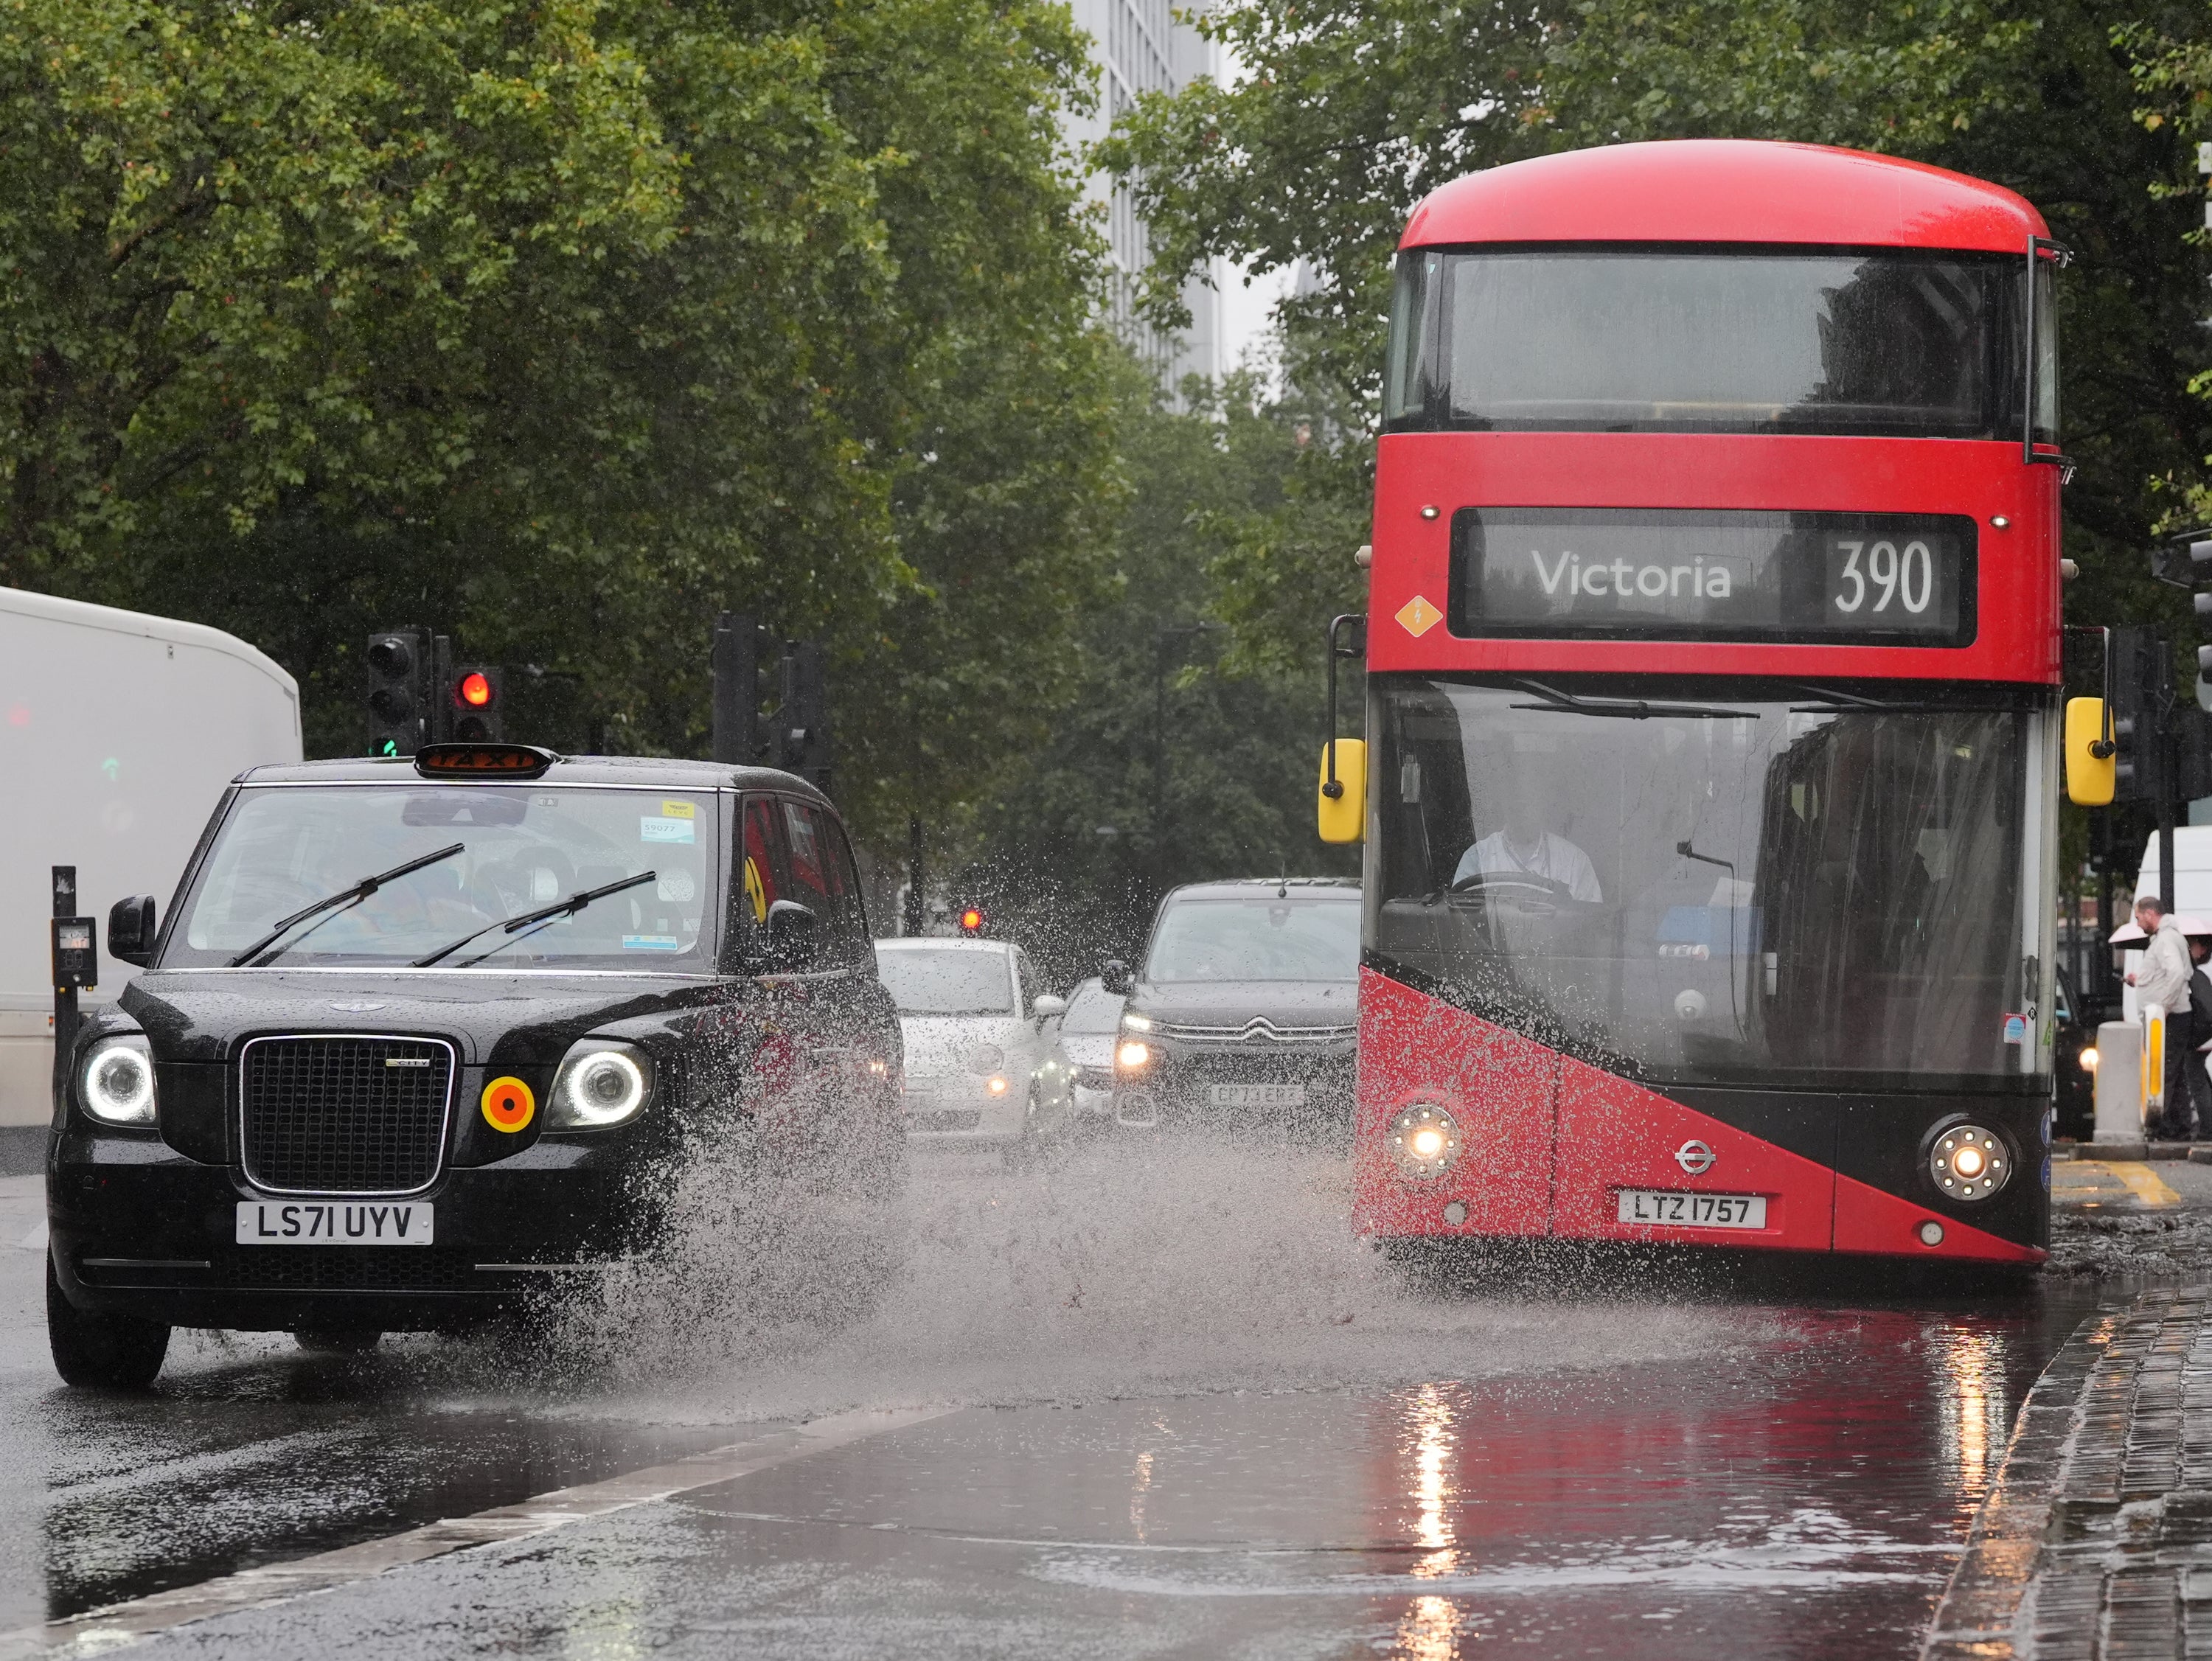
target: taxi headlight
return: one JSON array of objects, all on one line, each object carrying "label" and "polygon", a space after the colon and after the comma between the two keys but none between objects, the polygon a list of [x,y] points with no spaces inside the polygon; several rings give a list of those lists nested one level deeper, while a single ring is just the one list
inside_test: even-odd
[{"label": "taxi headlight", "polygon": [[104,1039],[93,1045],[80,1070],[80,1099],[88,1113],[102,1122],[118,1125],[152,1125],[157,1114],[155,1073],[148,1040],[143,1034],[126,1034]]},{"label": "taxi headlight", "polygon": [[1424,1102],[1413,1104],[1400,1112],[1392,1121],[1388,1133],[1390,1149],[1401,1173],[1416,1180],[1432,1180],[1443,1175],[1456,1162],[1462,1149],[1461,1137],[1454,1118],[1439,1104]]},{"label": "taxi headlight", "polygon": [[2010,1179],[2013,1160],[2008,1145],[1992,1130],[1969,1123],[1947,1126],[1935,1141],[1929,1155],[1929,1173],[1940,1191],[1948,1197],[1972,1201],[1984,1200],[2003,1188]]},{"label": "taxi headlight", "polygon": [[611,1127],[633,1118],[647,1104],[653,1091],[653,1070],[650,1056],[635,1046],[612,1040],[584,1040],[571,1047],[556,1076],[546,1120],[548,1130],[588,1130]]}]

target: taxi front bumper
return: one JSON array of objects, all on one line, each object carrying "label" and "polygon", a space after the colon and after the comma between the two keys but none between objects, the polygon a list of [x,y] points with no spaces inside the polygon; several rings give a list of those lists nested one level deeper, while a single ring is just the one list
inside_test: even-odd
[{"label": "taxi front bumper", "polygon": [[[47,1182],[50,1252],[63,1294],[79,1309],[149,1318],[175,1326],[241,1330],[366,1329],[437,1331],[472,1326],[587,1282],[649,1246],[659,1221],[641,1175],[646,1138],[604,1136],[588,1141],[548,1138],[490,1166],[447,1169],[430,1189],[410,1198],[433,1207],[433,1240],[425,1246],[240,1245],[235,1238],[240,1201],[295,1201],[254,1189],[239,1170],[191,1160],[155,1138],[72,1130],[51,1147]],[[364,1196],[329,1197],[350,1204]]]}]

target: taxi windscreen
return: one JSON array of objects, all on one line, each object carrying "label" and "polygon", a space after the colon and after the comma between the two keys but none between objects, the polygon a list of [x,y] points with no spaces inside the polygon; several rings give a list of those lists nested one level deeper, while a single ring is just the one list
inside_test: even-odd
[{"label": "taxi windscreen", "polygon": [[[169,933],[161,967],[438,964],[447,968],[565,967],[707,970],[713,959],[719,811],[714,795],[652,789],[419,785],[246,787],[233,804]],[[358,894],[369,879],[412,864],[416,867]],[[628,882],[574,909],[578,897]]]}]

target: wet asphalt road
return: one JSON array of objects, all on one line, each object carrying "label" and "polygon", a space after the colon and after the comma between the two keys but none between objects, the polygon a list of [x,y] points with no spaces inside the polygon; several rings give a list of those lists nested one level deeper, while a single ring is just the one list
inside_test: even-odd
[{"label": "wet asphalt road", "polygon": [[1457,1657],[1504,1649],[1540,1656],[1911,1656],[2037,1372],[2102,1294],[2089,1282],[1881,1298],[1860,1287],[1677,1294],[1646,1285],[1412,1294],[1344,1239],[1341,1194],[1326,1161],[1156,1156],[1148,1168],[1097,1149],[1019,1176],[952,1162],[922,1167],[890,1292],[860,1315],[810,1331],[805,1271],[749,1280],[748,1303],[629,1303],[599,1318],[621,1341],[582,1367],[489,1345],[396,1337],[365,1361],[307,1357],[280,1336],[182,1339],[153,1396],[73,1394],[54,1383],[44,1351],[34,1179],[0,1180],[0,1630],[22,1648],[39,1623],[265,1564],[303,1558],[859,1409],[934,1414],[729,1481],[155,1635],[133,1652],[285,1655]]}]

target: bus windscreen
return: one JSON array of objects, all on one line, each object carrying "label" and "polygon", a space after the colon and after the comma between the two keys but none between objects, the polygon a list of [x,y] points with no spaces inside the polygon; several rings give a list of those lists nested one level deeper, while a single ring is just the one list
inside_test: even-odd
[{"label": "bus windscreen", "polygon": [[2039,1009],[2026,863],[2031,782],[2050,736],[2046,715],[1995,691],[1953,708],[1966,689],[1920,686],[1870,696],[1864,681],[1850,688],[1672,681],[1669,703],[1641,718],[1613,685],[1608,702],[1589,680],[1499,686],[1392,676],[1375,688],[1376,847],[1367,888],[1371,948],[1389,972],[1604,1070],[1652,1082],[1808,1089],[1987,1087],[2045,1065],[2027,1037]]},{"label": "bus windscreen", "polygon": [[[1882,251],[1650,250],[1584,247],[1487,251],[1411,250],[1400,258],[1385,397],[1385,430],[1795,433],[2019,440],[2023,399],[2025,260],[1999,255]],[[2056,442],[2055,357],[2039,385],[2039,442]]]},{"label": "bus windscreen", "polygon": [[1452,519],[1450,627],[1455,635],[1790,641],[1962,646],[1974,639],[1975,523],[1964,516],[1746,511],[1613,510],[1485,507],[1460,509]]}]

